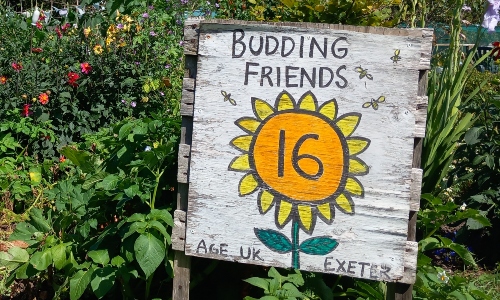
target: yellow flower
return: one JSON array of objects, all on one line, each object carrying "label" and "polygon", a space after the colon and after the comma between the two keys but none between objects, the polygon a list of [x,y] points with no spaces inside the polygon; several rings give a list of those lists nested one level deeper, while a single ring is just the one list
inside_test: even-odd
[{"label": "yellow flower", "polygon": [[124,16],[123,19],[124,21],[128,23],[132,23],[133,21],[133,20],[130,16],[126,15],[128,16]]},{"label": "yellow flower", "polygon": [[93,50],[96,55],[98,55],[102,54],[103,50],[102,46],[99,44],[98,44],[94,46]]},{"label": "yellow flower", "polygon": [[125,41],[121,40],[120,39],[120,43],[117,45],[120,47],[125,47],[127,45]]},{"label": "yellow flower", "polygon": [[141,100],[141,101],[146,103],[147,101],[148,103],[149,99],[150,98],[143,96]]},{"label": "yellow flower", "polygon": [[154,142],[153,144],[153,148],[157,148],[159,146],[159,142]]},{"label": "yellow flower", "polygon": [[86,27],[88,28],[85,28],[83,32],[84,32],[84,36],[87,38],[90,33],[91,33],[91,31],[90,27]]},{"label": "yellow flower", "polygon": [[116,12],[116,16],[115,20],[118,21],[120,18],[120,13],[118,9]]},{"label": "yellow flower", "polygon": [[123,27],[123,29],[125,32],[129,32],[131,25],[129,24],[125,24]]},{"label": "yellow flower", "polygon": [[107,37],[106,40],[106,46],[107,46],[109,47],[111,43],[115,41],[115,38],[113,37]]},{"label": "yellow flower", "polygon": [[37,100],[37,98],[33,97],[32,100],[32,102],[36,102]]}]

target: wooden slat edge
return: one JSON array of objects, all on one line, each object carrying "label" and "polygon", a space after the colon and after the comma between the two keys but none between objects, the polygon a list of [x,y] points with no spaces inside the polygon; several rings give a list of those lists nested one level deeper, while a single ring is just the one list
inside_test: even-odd
[{"label": "wooden slat edge", "polygon": [[422,40],[421,47],[421,55],[420,59],[419,68],[421,70],[429,70],[431,69],[431,65],[430,63],[432,55],[432,42],[433,38],[434,30],[429,28],[423,28],[422,31],[421,36]]},{"label": "wooden slat edge", "polygon": [[342,30],[358,32],[379,34],[386,35],[400,36],[427,37],[429,29],[427,28],[390,28],[380,27],[360,26],[337,24],[314,23],[302,22],[271,22],[249,21],[222,19],[207,19],[201,20],[200,24],[241,25],[263,25],[283,27],[285,26],[289,27],[308,28],[325,29]]},{"label": "wooden slat edge", "polygon": [[427,112],[428,98],[427,96],[417,96],[417,99],[415,103],[416,107],[415,108],[415,125],[413,135],[413,137],[417,137],[421,138],[425,137],[426,123]]},{"label": "wooden slat edge", "polygon": [[185,247],[186,225],[186,212],[181,210],[175,210],[174,215],[174,226],[172,230],[171,241],[172,239],[172,248],[173,250],[184,251]]},{"label": "wooden slat edge", "polygon": [[404,270],[402,279],[398,281],[402,283],[411,284],[415,283],[416,279],[416,272],[418,248],[418,243],[413,241],[407,241],[406,244],[404,256]]},{"label": "wooden slat edge", "polygon": [[195,79],[191,78],[184,78],[183,81],[183,85],[180,112],[181,116],[193,116],[194,105],[195,97]]},{"label": "wooden slat edge", "polygon": [[416,168],[412,168],[411,176],[410,193],[410,211],[418,211],[420,207],[420,203],[421,191],[422,182],[423,170],[421,169]]},{"label": "wooden slat edge", "polygon": [[198,45],[199,29],[200,23],[204,19],[198,19],[188,18],[184,24],[184,35],[183,46],[185,55],[197,55],[198,51]]},{"label": "wooden slat edge", "polygon": [[179,146],[178,161],[178,166],[177,181],[180,183],[188,183],[189,164],[190,154],[190,146],[186,144],[180,144]]}]

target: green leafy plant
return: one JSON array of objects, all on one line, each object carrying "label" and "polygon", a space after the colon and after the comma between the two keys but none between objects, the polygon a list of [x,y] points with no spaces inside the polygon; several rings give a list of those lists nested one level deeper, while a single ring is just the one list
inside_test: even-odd
[{"label": "green leafy plant", "polygon": [[[281,300],[304,299],[306,297],[298,288],[305,284],[301,273],[297,270],[292,274],[283,277],[274,267],[269,268],[268,276],[271,277],[267,279],[256,277],[254,277],[244,280],[254,286],[261,288],[266,295],[258,299],[265,300]],[[248,296],[244,300],[255,300],[255,298]]]}]

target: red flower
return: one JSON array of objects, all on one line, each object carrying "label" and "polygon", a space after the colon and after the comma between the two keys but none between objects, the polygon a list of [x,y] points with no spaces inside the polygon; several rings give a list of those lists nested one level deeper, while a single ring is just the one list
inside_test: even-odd
[{"label": "red flower", "polygon": [[[500,42],[496,41],[497,42],[492,42],[493,47],[494,47],[490,55],[490,56],[494,57],[494,60],[496,60],[500,59]],[[495,54],[496,52],[496,56]]]},{"label": "red flower", "polygon": [[61,27],[61,30],[64,32],[71,27],[71,24],[67,23],[65,24]]},{"label": "red flower", "polygon": [[62,36],[61,30],[60,29],[58,25],[55,29],[55,31],[59,38],[63,37]]},{"label": "red flower", "polygon": [[44,21],[45,19],[46,18],[44,13],[43,12],[42,10],[40,13],[40,15],[38,21]]},{"label": "red flower", "polygon": [[63,163],[67,160],[66,159],[64,155],[61,155],[59,159],[60,162]]},{"label": "red flower", "polygon": [[34,53],[39,53],[43,52],[43,49],[41,48],[33,48],[30,50]]},{"label": "red flower", "polygon": [[31,105],[29,104],[24,104],[23,109],[21,114],[23,115],[21,116],[27,117],[33,113],[30,110]]},{"label": "red flower", "polygon": [[78,87],[78,84],[75,82],[79,79],[79,75],[77,73],[73,72],[70,72],[67,74],[68,78],[68,84],[72,86],[73,87]]},{"label": "red flower", "polygon": [[39,21],[36,23],[36,27],[41,30],[43,27],[42,23]]},{"label": "red flower", "polygon": [[84,74],[89,74],[92,70],[92,68],[88,62],[83,62],[85,63],[81,63],[81,72]]},{"label": "red flower", "polygon": [[1,76],[0,77],[0,84],[5,84],[7,80],[7,77],[3,75]]},{"label": "red flower", "polygon": [[12,64],[11,65],[14,70],[18,72],[23,68],[21,63],[12,62]]},{"label": "red flower", "polygon": [[39,96],[39,101],[42,105],[46,105],[48,103],[49,99],[49,97],[47,93],[41,93]]}]

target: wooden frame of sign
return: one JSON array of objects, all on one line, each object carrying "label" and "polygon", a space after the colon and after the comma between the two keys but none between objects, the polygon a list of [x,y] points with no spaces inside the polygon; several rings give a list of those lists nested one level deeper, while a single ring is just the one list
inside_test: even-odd
[{"label": "wooden frame of sign", "polygon": [[303,23],[268,23],[226,20],[187,19],[184,30],[185,73],[181,106],[182,132],[178,163],[178,202],[174,217],[172,244],[175,251],[173,300],[189,299],[190,256],[201,257],[343,275],[389,282],[388,299],[409,299],[416,274],[417,244],[415,234],[422,176],[420,160],[427,110],[427,75],[430,65],[433,32],[429,29],[403,29]]}]

